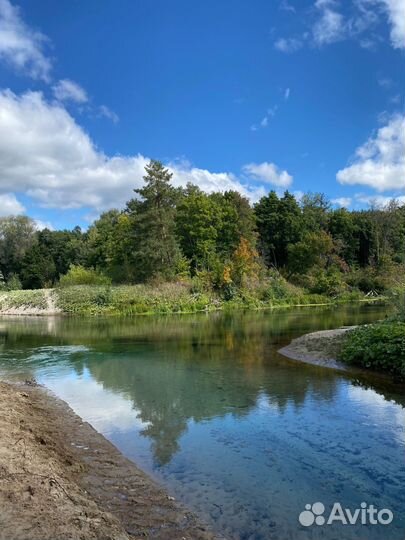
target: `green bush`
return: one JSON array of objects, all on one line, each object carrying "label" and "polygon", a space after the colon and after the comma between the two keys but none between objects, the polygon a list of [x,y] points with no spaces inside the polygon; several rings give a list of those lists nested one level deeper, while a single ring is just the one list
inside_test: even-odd
[{"label": "green bush", "polygon": [[8,280],[7,283],[7,290],[11,291],[20,290],[22,289],[22,284],[20,279],[17,274],[12,274]]},{"label": "green bush", "polygon": [[60,278],[59,285],[62,287],[66,287],[78,285],[110,285],[112,279],[93,269],[84,268],[83,266],[79,265],[71,265],[68,272]]},{"label": "green bush", "polygon": [[394,303],[396,310],[394,317],[395,320],[400,322],[405,323],[405,291],[403,290],[399,290],[395,296],[393,296],[394,300]]},{"label": "green bush", "polygon": [[401,379],[405,379],[405,324],[402,322],[383,322],[354,329],[348,333],[343,345],[340,355],[340,359],[344,362],[362,367],[391,373],[396,378]]}]

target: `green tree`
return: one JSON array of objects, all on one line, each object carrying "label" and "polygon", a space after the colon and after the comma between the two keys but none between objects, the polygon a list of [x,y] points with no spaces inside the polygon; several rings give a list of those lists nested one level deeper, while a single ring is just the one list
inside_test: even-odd
[{"label": "green tree", "polygon": [[180,244],[183,253],[191,262],[193,271],[203,269],[211,269],[217,258],[217,245],[221,223],[221,211],[219,202],[214,198],[201,191],[198,187],[189,184],[186,189],[180,202],[177,209],[176,222],[176,229]]},{"label": "green tree", "polygon": [[133,199],[128,203],[127,210],[132,220],[133,248],[133,259],[137,278],[142,281],[158,276],[169,279],[175,276],[181,255],[178,241],[175,232],[175,208],[180,195],[180,191],[171,185],[172,174],[158,161],[152,160],[146,167],[145,184],[142,188],[134,190],[141,199]]},{"label": "green tree", "polygon": [[303,230],[306,232],[315,232],[321,230],[327,230],[330,210],[331,206],[325,195],[321,193],[308,193],[303,195],[300,203],[302,210],[302,216]]},{"label": "green tree", "polygon": [[359,231],[353,213],[344,208],[331,211],[328,224],[328,231],[333,238],[338,251],[340,255],[349,266],[352,266],[358,264],[359,243]]},{"label": "green tree", "polygon": [[255,212],[259,237],[259,249],[267,265],[281,268],[286,266],[288,262],[288,246],[297,242],[300,238],[302,234],[302,217],[301,210],[294,196],[287,191],[285,192],[283,197],[279,199],[273,190],[268,196],[262,198],[255,206]]},{"label": "green tree", "polygon": [[37,289],[52,285],[55,280],[57,275],[55,265],[50,253],[45,250],[40,244],[36,243],[25,255],[21,265],[20,276],[22,284],[24,289]]},{"label": "green tree", "polygon": [[332,261],[332,255],[334,251],[334,245],[332,237],[324,231],[317,232],[308,232],[298,243],[288,245],[289,257],[289,269],[291,274],[304,274],[314,267],[324,268],[330,265]]},{"label": "green tree", "polygon": [[134,280],[134,276],[132,255],[133,247],[131,224],[130,216],[126,213],[114,209],[102,214],[98,220],[89,228],[87,236],[87,265],[96,268],[109,276],[116,282],[130,282]]},{"label": "green tree", "polygon": [[26,216],[10,216],[12,217],[0,218],[0,269],[7,281],[10,274],[17,273],[21,270],[22,262],[27,251],[37,242],[36,229],[34,221]]}]

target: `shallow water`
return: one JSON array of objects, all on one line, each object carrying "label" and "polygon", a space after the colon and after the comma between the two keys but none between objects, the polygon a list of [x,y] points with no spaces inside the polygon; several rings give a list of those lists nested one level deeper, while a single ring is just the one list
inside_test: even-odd
[{"label": "shallow water", "polygon": [[[228,538],[256,540],[268,539],[287,540],[316,539],[403,540],[405,536],[405,398],[403,390],[369,376],[358,378],[288,360],[278,355],[277,350],[299,335],[311,331],[373,321],[384,317],[389,308],[376,305],[333,307],[270,312],[136,318],[132,319],[74,319],[68,318],[0,319],[0,374],[9,379],[34,377],[68,402],[73,409],[172,493]],[[326,518],[335,501],[354,511],[362,502],[393,511],[394,519],[390,525],[300,525],[298,518],[307,503],[324,503]]]}]

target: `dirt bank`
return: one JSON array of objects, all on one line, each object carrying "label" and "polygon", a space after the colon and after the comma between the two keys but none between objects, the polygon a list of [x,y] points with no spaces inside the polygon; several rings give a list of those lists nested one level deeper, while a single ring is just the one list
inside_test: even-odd
[{"label": "dirt bank", "polygon": [[48,289],[42,289],[44,290],[28,291],[14,291],[11,293],[4,293],[0,294],[0,315],[23,316],[50,316],[57,315],[62,313],[61,309],[57,307],[57,294],[54,290]]},{"label": "dirt bank", "polygon": [[352,368],[336,360],[344,338],[345,333],[353,327],[345,327],[343,328],[316,332],[305,335],[293,340],[289,345],[279,350],[278,352],[289,358],[311,364],[335,369],[343,371],[347,371]]},{"label": "dirt bank", "polygon": [[65,403],[53,397],[42,388],[31,385],[11,385],[0,381],[0,540],[91,540],[95,539],[116,540],[148,538],[163,540],[209,540],[218,538],[208,531],[191,513],[180,506],[111,444],[88,424],[83,422]]}]

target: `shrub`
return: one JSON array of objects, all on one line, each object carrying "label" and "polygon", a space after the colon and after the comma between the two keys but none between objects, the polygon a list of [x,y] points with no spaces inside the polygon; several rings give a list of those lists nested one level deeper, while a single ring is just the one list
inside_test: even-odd
[{"label": "shrub", "polygon": [[7,283],[7,290],[11,291],[16,290],[21,290],[22,288],[22,284],[20,279],[17,274],[12,274],[8,280]]},{"label": "shrub", "polygon": [[60,278],[59,284],[61,287],[65,287],[79,285],[111,285],[111,280],[110,278],[95,270],[86,268],[80,265],[71,265],[68,272]]},{"label": "shrub", "polygon": [[312,275],[313,281],[309,288],[311,293],[320,294],[324,294],[330,296],[337,296],[345,291],[346,286],[342,278],[342,273],[335,267],[331,267],[326,270],[320,269]]},{"label": "shrub", "polygon": [[401,379],[405,379],[405,324],[402,322],[383,322],[357,328],[348,333],[343,345],[340,355],[340,359],[346,363],[391,373],[396,378]]}]

